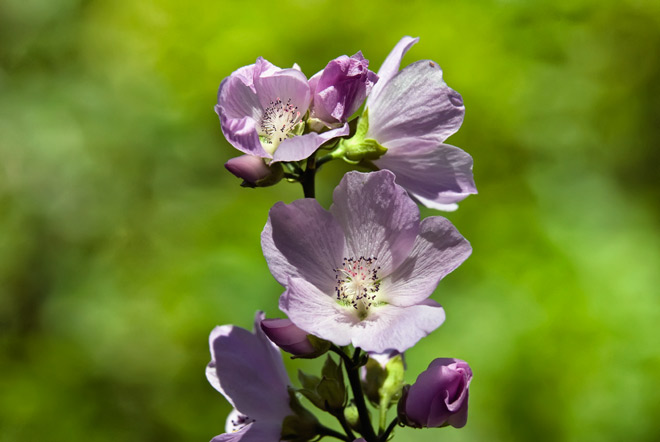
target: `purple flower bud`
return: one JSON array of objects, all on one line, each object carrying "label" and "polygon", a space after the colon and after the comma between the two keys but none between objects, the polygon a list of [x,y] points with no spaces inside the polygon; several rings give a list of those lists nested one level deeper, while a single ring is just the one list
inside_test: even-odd
[{"label": "purple flower bud", "polygon": [[378,79],[377,75],[368,69],[369,62],[363,57],[363,53],[359,52],[350,57],[343,55],[329,62],[325,69],[312,77],[309,81],[313,99],[312,108],[312,116],[319,119],[328,126],[337,125],[346,121],[361,105]]},{"label": "purple flower bud", "polygon": [[[281,174],[277,174],[273,168],[265,164],[262,158],[251,155],[244,155],[230,159],[225,165],[227,170],[237,177],[244,180],[244,186],[250,187],[265,186],[277,183],[281,178]],[[276,163],[273,167],[280,167]]]},{"label": "purple flower bud", "polygon": [[261,323],[261,328],[271,341],[285,351],[296,356],[302,356],[315,353],[317,351],[307,337],[307,333],[295,325],[288,319],[277,319],[264,319]]},{"label": "purple flower bud", "polygon": [[406,425],[418,428],[425,427],[440,427],[450,425],[456,428],[462,428],[467,423],[468,397],[468,389],[472,376],[472,372],[468,364],[464,361],[451,358],[438,358],[431,362],[428,368],[419,375],[415,383],[405,390],[398,406],[399,419]]}]

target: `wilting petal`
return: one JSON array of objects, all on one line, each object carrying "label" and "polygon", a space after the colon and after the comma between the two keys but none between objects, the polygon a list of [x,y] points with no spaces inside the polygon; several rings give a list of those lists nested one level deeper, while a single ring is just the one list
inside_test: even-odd
[{"label": "wilting petal", "polygon": [[396,176],[396,183],[402,186],[412,195],[429,208],[431,203],[441,205],[448,205],[461,201],[469,195],[477,193],[473,178],[471,156],[459,148],[444,144],[437,145],[420,143],[416,144],[410,140],[411,149],[409,151],[402,146],[392,150],[382,157],[374,162],[379,168],[391,170]]},{"label": "wilting petal", "polygon": [[401,61],[406,52],[415,44],[419,41],[419,38],[414,38],[407,36],[405,36],[398,42],[389,54],[378,72],[378,76],[379,80],[373,88],[367,99],[367,103],[366,107],[371,107],[371,103],[373,103],[382,92],[382,90],[389,81],[398,73]]},{"label": "wilting petal", "polygon": [[342,127],[330,130],[319,134],[314,132],[284,140],[277,148],[273,156],[273,162],[284,161],[299,161],[307,158],[319,148],[325,142],[338,137],[348,135],[350,129],[347,123]]},{"label": "wilting petal", "polygon": [[403,138],[414,138],[419,141],[428,141],[439,144],[459,129],[462,123],[465,111],[460,95],[447,86],[442,77],[442,70],[434,61],[421,60],[406,67],[386,84],[377,98],[370,98],[368,105],[369,113],[369,127],[367,138],[373,138],[387,148],[389,142]]},{"label": "wilting petal", "polygon": [[364,174],[356,172],[348,172],[334,191],[333,202],[330,210],[341,226],[346,236],[346,244],[349,258],[377,258],[377,265],[381,267],[382,275],[386,275],[400,264],[409,253],[419,230],[419,209],[400,187],[395,185],[393,173],[380,173]]},{"label": "wilting petal", "polygon": [[417,304],[430,296],[442,278],[457,268],[470,255],[472,250],[469,243],[448,220],[442,217],[436,216],[422,220],[420,231],[409,257],[388,277],[381,282],[381,289],[388,303],[399,306],[407,306]]},{"label": "wilting petal", "polygon": [[331,214],[324,209],[313,199],[302,199],[287,205],[281,202],[275,204],[270,210],[267,224],[262,233],[262,248],[271,273],[280,284],[285,285],[290,277],[302,277],[326,292],[333,290],[335,275],[334,270],[341,262],[344,252],[344,236],[340,227]]}]

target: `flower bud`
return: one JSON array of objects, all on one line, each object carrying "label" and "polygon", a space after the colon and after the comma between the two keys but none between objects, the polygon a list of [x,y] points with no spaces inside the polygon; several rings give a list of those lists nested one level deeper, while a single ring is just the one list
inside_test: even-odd
[{"label": "flower bud", "polygon": [[472,372],[468,364],[461,360],[449,358],[441,358],[433,360],[428,368],[420,374],[414,384],[404,388],[398,407],[399,420],[406,425],[417,428],[426,427],[440,427],[450,425],[456,428],[462,428],[467,423],[468,399],[468,389],[472,376]]},{"label": "flower bud", "polygon": [[312,117],[319,119],[328,126],[338,125],[345,122],[361,105],[378,78],[376,74],[368,69],[368,61],[359,52],[350,57],[343,55],[329,62],[325,69],[312,77],[309,82],[313,94],[312,111]]},{"label": "flower bud", "polygon": [[242,185],[245,187],[265,187],[275,184],[281,180],[283,172],[279,163],[276,163],[271,167],[265,164],[263,160],[259,157],[251,155],[244,155],[230,159],[225,165],[227,170],[237,177],[244,180]]},{"label": "flower bud", "polygon": [[295,356],[302,357],[316,357],[324,353],[328,350],[330,343],[311,336],[311,341],[309,335],[303,330],[299,328],[288,319],[283,319],[277,318],[275,319],[264,319],[261,323],[261,328],[271,341],[287,352]]},{"label": "flower bud", "polygon": [[403,377],[405,369],[405,362],[402,353],[393,350],[383,353],[370,353],[368,361],[360,370],[362,384],[363,390],[368,399],[376,406],[389,407],[390,403],[394,403],[399,399],[401,390],[403,385]]}]

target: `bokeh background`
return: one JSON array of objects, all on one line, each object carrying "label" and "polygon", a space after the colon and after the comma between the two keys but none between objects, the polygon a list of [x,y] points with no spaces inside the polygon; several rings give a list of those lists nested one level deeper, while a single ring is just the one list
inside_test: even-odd
[{"label": "bokeh background", "polygon": [[[0,0],[0,441],[204,441],[221,432],[229,406],[205,381],[204,368],[209,359],[207,337],[214,325],[232,323],[249,328],[257,308],[275,317],[281,289],[269,274],[258,241],[271,204],[302,197],[299,185],[284,183],[270,189],[243,189],[222,165],[237,152],[224,141],[213,108],[220,79],[261,56],[284,68],[297,62],[309,77],[334,57],[362,50],[375,71],[401,35],[421,36],[403,64],[428,57],[442,65],[447,83],[463,95],[467,111],[463,128],[449,140],[472,154],[479,194],[464,201],[458,211],[447,215],[473,244],[474,255],[440,284],[433,297],[446,308],[448,321],[407,353],[409,383],[435,356],[467,359],[474,369],[469,422],[465,429],[397,430],[399,441],[660,441],[660,147],[660,2],[638,0],[460,1],[258,1]],[[319,200],[329,206],[332,187],[349,167],[331,162],[318,175]]]}]

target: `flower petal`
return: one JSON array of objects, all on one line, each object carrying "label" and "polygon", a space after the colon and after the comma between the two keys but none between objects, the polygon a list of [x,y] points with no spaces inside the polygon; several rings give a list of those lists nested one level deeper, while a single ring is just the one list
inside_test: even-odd
[{"label": "flower petal", "polygon": [[229,119],[224,115],[221,106],[216,106],[216,111],[220,117],[222,132],[229,143],[237,149],[245,153],[263,158],[271,158],[271,155],[264,150],[261,144],[256,127],[256,121],[250,117],[246,117],[239,119]]},{"label": "flower petal", "polygon": [[277,148],[273,156],[273,162],[284,161],[299,161],[307,158],[319,148],[325,142],[334,138],[348,135],[350,130],[348,124],[344,124],[344,126],[321,133],[312,132],[307,134],[286,139]]},{"label": "flower petal", "polygon": [[424,141],[431,141],[438,145],[461,127],[465,111],[461,96],[445,84],[442,75],[442,70],[435,62],[428,60],[421,60],[406,67],[389,81],[375,98],[369,97],[369,129],[366,138],[373,138],[386,147],[392,141],[402,138],[413,138]]},{"label": "flower petal", "polygon": [[419,38],[413,38],[405,35],[395,46],[388,55],[377,74],[378,76],[378,81],[374,86],[370,94],[367,99],[367,103],[366,107],[370,107],[370,103],[374,101],[380,94],[385,85],[398,73],[401,61],[403,57],[410,48],[419,41]]},{"label": "flower petal", "polygon": [[371,308],[367,317],[352,327],[353,345],[369,352],[383,352],[387,350],[394,350],[403,352],[415,345],[420,339],[426,336],[442,324],[445,319],[445,314],[443,309],[436,301],[428,300],[414,306],[401,307],[390,304]]},{"label": "flower petal", "polygon": [[377,257],[377,265],[381,267],[380,275],[385,276],[402,262],[409,253],[419,230],[419,209],[402,188],[394,183],[394,175],[387,170],[369,173],[347,172],[334,192],[333,201],[330,211],[341,226],[346,236],[347,258]]},{"label": "flower petal", "polygon": [[282,70],[269,69],[254,80],[258,98],[263,109],[268,108],[271,104],[279,99],[285,104],[289,102],[296,107],[302,116],[306,113],[310,102],[310,91],[307,79],[303,73],[296,69],[280,69]]},{"label": "flower petal", "polygon": [[[229,119],[240,119],[246,117],[250,117],[258,122],[262,117],[263,109],[255,92],[251,86],[252,81],[249,75],[251,72],[246,72],[239,70],[223,80],[219,88],[218,95],[218,107],[221,109],[219,113]],[[250,66],[242,68],[244,70]]]},{"label": "flower petal", "polygon": [[472,250],[470,244],[446,218],[436,216],[426,218],[421,222],[420,233],[416,240],[412,251],[403,263],[387,278],[382,281],[380,290],[388,303],[403,307],[417,304],[430,296],[442,278],[455,269],[470,255]]},{"label": "flower petal", "polygon": [[285,287],[289,277],[302,277],[328,293],[333,290],[335,279],[334,269],[340,264],[344,253],[344,236],[340,227],[331,214],[322,208],[315,199],[304,199],[295,201],[288,205],[281,202],[276,203],[270,210],[268,221],[261,235],[262,249],[270,270],[277,281]]},{"label": "flower petal", "polygon": [[477,193],[472,171],[472,160],[471,156],[459,148],[445,144],[436,145],[427,143],[420,143],[416,144],[410,139],[410,152],[403,146],[390,150],[383,157],[373,162],[380,168],[391,170],[396,176],[396,183],[400,185],[427,207],[437,208],[447,210],[447,206],[462,200],[471,194]]},{"label": "flower petal", "polygon": [[213,438],[210,442],[279,442],[280,440],[282,425],[275,422],[263,422],[259,421],[247,425],[237,432],[221,434]]},{"label": "flower petal", "polygon": [[[242,413],[256,419],[283,419],[290,411],[288,407],[289,399],[287,389],[288,380],[279,351],[266,337],[260,327],[255,329],[255,334],[236,326],[220,326],[211,331],[210,340],[212,360],[207,367],[207,376],[211,384],[226,397],[231,404]],[[263,314],[257,316],[258,321],[263,319]]]},{"label": "flower petal", "polygon": [[279,300],[279,307],[295,325],[308,333],[332,342],[337,345],[342,346],[350,344],[353,333],[352,326],[360,321],[349,310],[339,305],[331,294],[320,291],[317,287],[300,278],[290,278],[287,284],[287,289],[281,296]]}]

